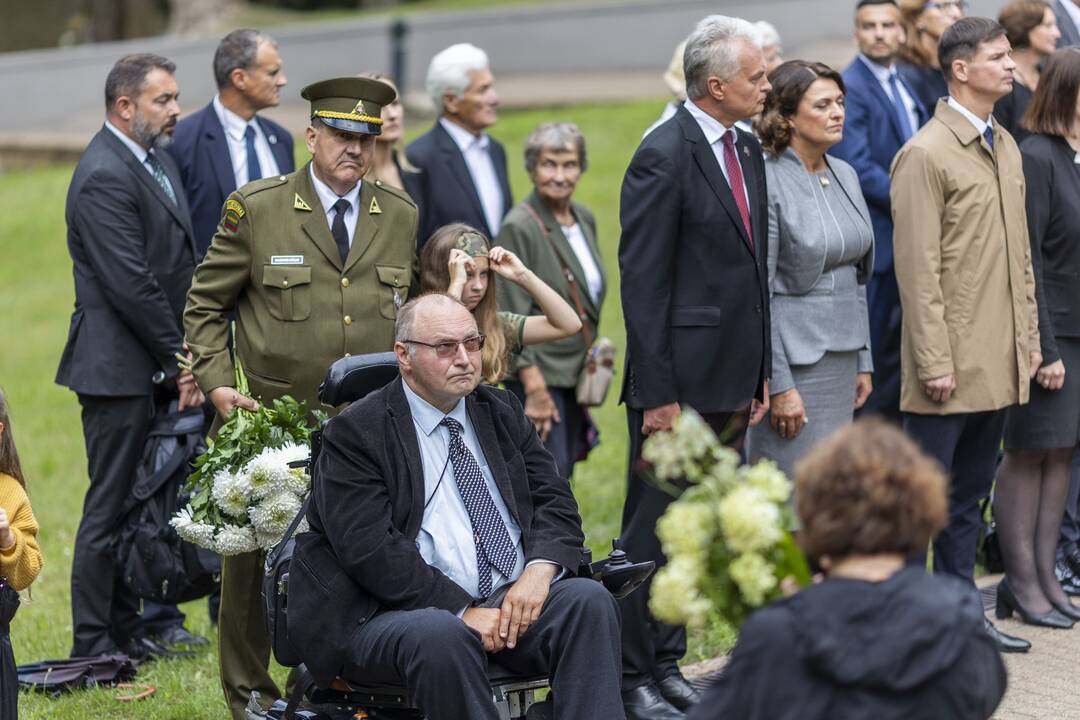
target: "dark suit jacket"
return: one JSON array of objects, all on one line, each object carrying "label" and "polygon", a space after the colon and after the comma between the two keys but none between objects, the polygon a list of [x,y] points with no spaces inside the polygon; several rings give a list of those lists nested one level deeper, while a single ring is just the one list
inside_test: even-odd
[{"label": "dark suit jacket", "polygon": [[183,340],[181,317],[194,270],[195,248],[186,198],[177,168],[167,153],[155,152],[171,182],[178,200],[175,205],[133,153],[105,126],[92,139],[76,167],[69,188],[65,213],[75,286],[75,307],[55,382],[82,394],[108,396],[146,395],[153,392],[152,376],[160,369],[173,378],[179,371],[174,353],[181,351]]},{"label": "dark suit jacket", "polygon": [[[312,531],[298,535],[289,584],[289,638],[319,685],[326,688],[348,659],[351,638],[377,611],[439,608],[455,613],[472,603],[472,595],[423,560],[415,542],[423,519],[424,477],[416,429],[399,379],[354,404],[326,424],[308,521]],[[580,563],[583,535],[575,499],[513,394],[484,384],[466,398],[466,407],[503,500],[521,529],[525,560],[545,559],[576,569]]]},{"label": "dark suit jacket", "polygon": [[1056,47],[1061,48],[1080,45],[1080,32],[1077,28],[1071,17],[1063,6],[1064,2],[1071,2],[1071,0],[1053,0],[1052,6],[1060,32],[1060,36]]},{"label": "dark suit jacket", "polygon": [[[862,60],[856,58],[844,70],[842,74],[846,88],[846,115],[842,142],[833,147],[828,153],[848,162],[857,172],[862,192],[870,212],[875,238],[875,272],[891,272],[893,264],[891,203],[889,194],[891,162],[904,141],[892,103],[871,71]],[[918,127],[911,129],[916,132],[929,118],[929,113],[902,75],[900,81],[916,103]]]},{"label": "dark suit jacket", "polygon": [[[416,195],[409,191],[420,210],[422,222],[418,236],[418,251],[437,228],[450,223],[463,222],[484,232],[490,240],[496,235],[488,225],[479,196],[462,153],[448,132],[437,121],[432,129],[412,142],[406,149],[407,160],[423,172],[419,175]],[[491,137],[490,152],[504,200],[503,217],[512,206],[512,195],[507,172],[506,154],[502,145]]]},{"label": "dark suit jacket", "polygon": [[771,335],[766,264],[768,217],[765,173],[760,144],[751,134],[739,130],[736,148],[748,190],[753,235],[753,251],[728,183],[696,120],[681,105],[674,116],[645,137],[631,161],[621,191],[619,266],[628,347],[621,399],[634,409],[646,409],[678,401],[705,413],[730,412],[747,407],[771,372]]},{"label": "dark suit jacket", "polygon": [[[237,189],[227,139],[212,102],[203,108],[179,121],[175,129],[173,142],[169,150],[179,168],[184,188],[192,209],[192,220],[198,252],[197,260],[201,260],[209,246],[222,216],[222,207],[228,195]],[[266,137],[281,174],[286,175],[294,171],[293,139],[287,130],[280,125],[260,116],[255,117]]]},{"label": "dark suit jacket", "polygon": [[928,117],[932,117],[938,101],[942,98],[948,96],[948,86],[940,69],[927,66],[919,66],[900,61],[897,65],[899,73],[910,90],[914,91],[915,98],[928,111]]}]

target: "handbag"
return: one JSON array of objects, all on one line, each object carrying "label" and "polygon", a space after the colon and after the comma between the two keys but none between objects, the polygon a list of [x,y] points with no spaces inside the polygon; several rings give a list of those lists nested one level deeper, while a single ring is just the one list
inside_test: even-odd
[{"label": "handbag", "polygon": [[613,381],[616,349],[609,339],[604,337],[594,339],[587,322],[587,316],[584,310],[577,281],[554,243],[546,226],[533,207],[525,201],[519,204],[536,222],[558,260],[569,290],[575,309],[582,323],[581,332],[587,348],[586,359],[578,378],[576,386],[576,402],[583,407],[592,407],[602,405]]}]

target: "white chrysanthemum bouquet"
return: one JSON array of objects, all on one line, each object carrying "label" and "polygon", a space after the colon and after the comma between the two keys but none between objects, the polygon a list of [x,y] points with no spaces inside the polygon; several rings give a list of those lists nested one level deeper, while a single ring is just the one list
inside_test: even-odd
[{"label": "white chrysanthemum bouquet", "polygon": [[681,412],[672,431],[657,433],[645,441],[641,457],[650,464],[658,485],[675,493],[686,487],[657,523],[657,533],[669,562],[653,578],[649,607],[657,618],[675,625],[701,625],[710,620],[722,619],[737,629],[752,610],[781,595],[780,582],[789,576],[802,586],[809,583],[808,565],[792,537],[794,517],[789,505],[792,485],[770,460],[742,467],[737,453],[721,444],[709,426],[692,409]]},{"label": "white chrysanthemum bouquet", "polygon": [[[170,520],[181,539],[224,555],[234,555],[272,547],[278,542],[300,509],[310,486],[310,476],[304,463],[309,457],[309,438],[313,428],[307,420],[306,404],[287,396],[263,404],[254,412],[236,408],[213,438],[208,441],[209,449],[196,460],[185,491],[190,497],[189,503]],[[237,389],[245,395],[249,392],[241,369],[237,362]],[[320,411],[315,411],[318,422],[326,416]]]}]

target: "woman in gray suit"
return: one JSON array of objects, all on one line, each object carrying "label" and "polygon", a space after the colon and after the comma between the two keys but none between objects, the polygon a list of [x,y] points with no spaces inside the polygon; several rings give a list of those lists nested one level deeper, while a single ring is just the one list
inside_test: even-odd
[{"label": "woman in gray suit", "polygon": [[872,368],[865,286],[873,267],[873,231],[855,170],[846,163],[825,153],[842,139],[844,116],[844,84],[840,74],[823,64],[794,60],[781,65],[768,77],[773,86],[757,128],[766,156],[769,211],[768,261],[772,318],[773,375],[770,384],[771,407],[768,421],[749,429],[748,442],[750,457],[772,459],[790,476],[797,460],[822,438],[851,421],[854,410],[862,406],[870,394]]}]

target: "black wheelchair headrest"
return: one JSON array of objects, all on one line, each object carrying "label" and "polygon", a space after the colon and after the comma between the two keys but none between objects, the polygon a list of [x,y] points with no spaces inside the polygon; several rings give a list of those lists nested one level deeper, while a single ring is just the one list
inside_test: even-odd
[{"label": "black wheelchair headrest", "polygon": [[328,406],[336,406],[361,399],[370,393],[383,387],[398,377],[398,364],[394,352],[383,352],[344,357],[334,362],[329,369],[319,391],[320,400]]}]

